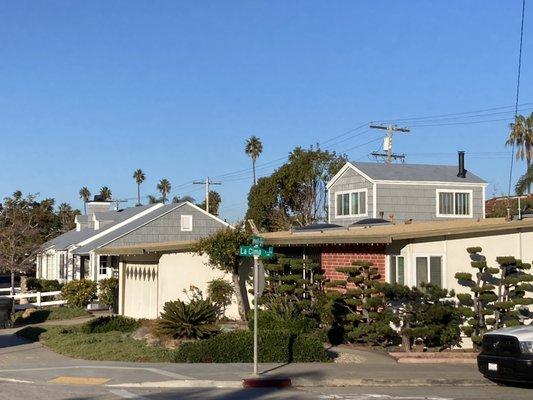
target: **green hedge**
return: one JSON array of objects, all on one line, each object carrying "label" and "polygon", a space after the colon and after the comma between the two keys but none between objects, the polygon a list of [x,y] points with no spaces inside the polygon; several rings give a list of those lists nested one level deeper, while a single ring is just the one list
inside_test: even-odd
[{"label": "green hedge", "polygon": [[63,285],[56,280],[51,280],[29,277],[26,282],[29,291],[40,292],[46,292],[57,291],[61,290]]},{"label": "green hedge", "polygon": [[85,323],[81,326],[81,331],[84,333],[102,333],[113,332],[113,331],[129,333],[134,331],[140,326],[140,322],[137,320],[132,318],[121,316],[103,316],[92,320]]},{"label": "green hedge", "polygon": [[[205,363],[220,363],[253,362],[253,331],[235,331],[220,334],[213,338],[184,343],[177,349],[176,362]],[[316,337],[308,335],[298,335],[285,331],[260,331],[259,340],[259,362],[319,362],[328,361],[322,342]]]},{"label": "green hedge", "polygon": [[[258,322],[259,332],[268,330],[273,331],[287,331],[296,335],[314,332],[317,328],[317,324],[315,320],[303,315],[297,316],[284,316],[270,310],[261,310],[259,313]],[[249,329],[253,331],[253,315],[252,313],[249,323]]]}]

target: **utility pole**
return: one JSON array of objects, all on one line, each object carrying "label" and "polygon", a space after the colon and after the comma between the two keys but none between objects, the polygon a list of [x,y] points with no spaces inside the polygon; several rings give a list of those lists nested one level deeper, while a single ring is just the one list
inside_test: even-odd
[{"label": "utility pole", "polygon": [[376,157],[381,157],[386,160],[387,164],[391,164],[393,159],[399,159],[403,162],[405,158],[405,154],[397,154],[393,153],[393,136],[394,132],[401,132],[406,133],[410,132],[410,129],[405,127],[398,127],[395,125],[374,125],[370,124],[368,128],[386,130],[388,134],[384,140],[384,149],[387,153],[381,153],[375,152],[371,153]]},{"label": "utility pole", "polygon": [[193,181],[193,184],[200,184],[205,185],[205,208],[206,212],[209,212],[209,199],[210,185],[221,185],[222,183],[223,182],[218,182],[212,181],[208,176],[204,181],[200,181],[200,180]]}]

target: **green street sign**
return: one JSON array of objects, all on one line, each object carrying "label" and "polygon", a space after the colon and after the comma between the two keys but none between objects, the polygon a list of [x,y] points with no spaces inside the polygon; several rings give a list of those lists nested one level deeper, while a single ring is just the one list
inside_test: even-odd
[{"label": "green street sign", "polygon": [[271,248],[265,249],[258,246],[240,246],[239,253],[240,256],[249,257],[255,257],[257,256],[261,258],[270,258],[274,255],[272,246]]},{"label": "green street sign", "polygon": [[257,246],[261,246],[261,248],[264,244],[264,239],[262,237],[255,235],[253,235],[252,238],[252,245]]}]

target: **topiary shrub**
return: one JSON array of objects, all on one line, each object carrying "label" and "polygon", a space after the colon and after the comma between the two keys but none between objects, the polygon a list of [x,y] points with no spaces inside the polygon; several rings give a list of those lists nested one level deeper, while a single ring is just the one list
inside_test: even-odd
[{"label": "topiary shrub", "polygon": [[70,306],[82,308],[86,308],[89,303],[93,300],[97,298],[97,286],[96,282],[89,280],[82,279],[82,280],[71,281],[66,283],[61,290],[61,295],[63,300],[67,301],[67,305]]},{"label": "topiary shrub", "polygon": [[82,325],[81,330],[84,333],[103,333],[115,331],[128,333],[136,330],[140,326],[140,322],[137,320],[132,318],[121,316],[103,316],[87,322]]},{"label": "topiary shrub", "polygon": [[113,277],[103,279],[98,282],[99,290],[98,298],[99,302],[109,308],[113,308],[117,304],[118,288],[118,278]]},{"label": "topiary shrub", "polygon": [[161,319],[157,321],[156,332],[159,334],[170,336],[175,339],[181,338],[194,339],[202,339],[210,337],[218,332],[218,328],[215,324],[217,315],[216,308],[210,301],[201,299],[195,299],[187,303],[180,300],[166,302],[163,307],[163,311],[161,314]]},{"label": "topiary shrub", "polygon": [[[253,333],[249,331],[235,331],[220,334],[210,339],[183,343],[176,352],[176,362],[213,363],[222,363],[253,362]],[[322,343],[318,338],[307,335],[295,335],[285,331],[259,331],[259,362],[322,362],[328,360]]]}]

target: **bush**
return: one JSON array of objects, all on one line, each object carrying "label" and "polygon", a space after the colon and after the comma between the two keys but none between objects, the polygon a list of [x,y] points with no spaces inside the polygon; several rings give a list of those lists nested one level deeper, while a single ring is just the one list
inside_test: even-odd
[{"label": "bush", "polygon": [[56,280],[51,280],[28,277],[26,283],[27,281],[27,290],[35,292],[46,292],[57,291],[61,290],[63,285]]},{"label": "bush", "polygon": [[198,339],[208,338],[218,332],[218,328],[215,326],[216,318],[216,307],[210,301],[201,299],[195,299],[187,303],[180,300],[166,302],[163,307],[163,311],[161,314],[161,319],[157,322],[157,326],[156,330],[158,334],[171,336],[175,339],[179,338]]},{"label": "bush", "polygon": [[128,333],[136,330],[140,326],[140,322],[137,320],[132,318],[121,316],[103,316],[89,321],[82,325],[81,330],[84,333],[105,333],[115,331]]},{"label": "bush", "polygon": [[[272,310],[260,310],[258,314],[258,323],[259,331],[270,330],[276,331],[279,330],[286,331],[295,334],[311,333],[317,329],[317,321],[303,315],[280,314]],[[250,330],[253,330],[254,322],[252,313],[252,317],[249,322],[249,326]]]},{"label": "bush", "polygon": [[[249,331],[235,331],[220,334],[210,339],[184,343],[177,349],[176,362],[220,363],[253,362],[253,333]],[[284,331],[259,331],[259,362],[321,362],[328,360],[322,343],[318,338],[307,335],[297,335]]]},{"label": "bush", "polygon": [[214,303],[218,310],[218,319],[224,317],[227,306],[231,305],[233,296],[235,291],[232,284],[221,278],[217,278],[219,279],[215,279],[208,284],[208,298]]},{"label": "bush", "polygon": [[97,298],[97,286],[96,282],[89,280],[82,279],[82,280],[71,281],[66,283],[61,290],[62,299],[68,302],[66,303],[70,306],[82,308],[86,308],[89,303],[93,300]]},{"label": "bush", "polygon": [[102,304],[110,308],[114,307],[117,302],[118,288],[118,279],[113,277],[103,279],[98,282],[99,288],[98,300]]}]

